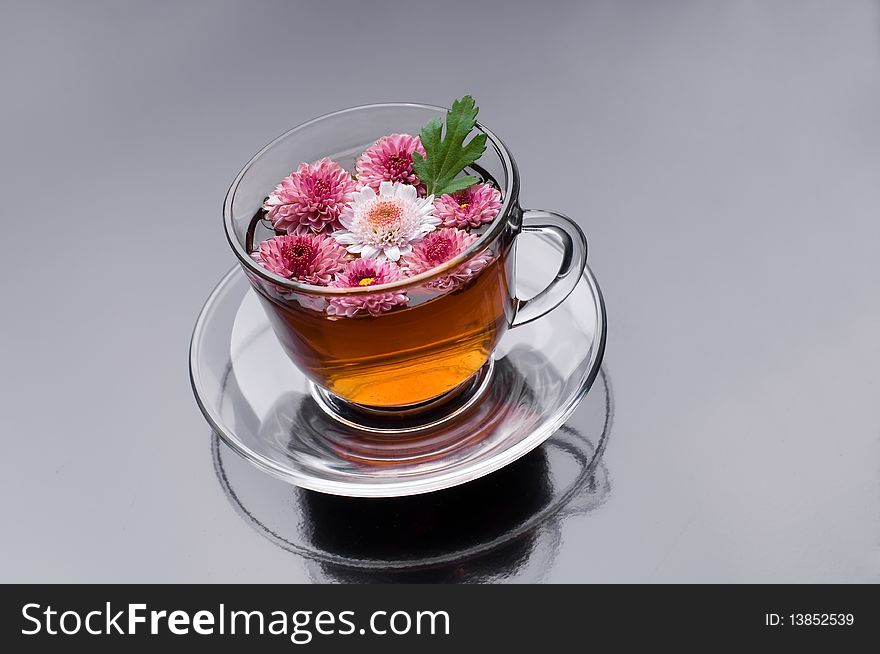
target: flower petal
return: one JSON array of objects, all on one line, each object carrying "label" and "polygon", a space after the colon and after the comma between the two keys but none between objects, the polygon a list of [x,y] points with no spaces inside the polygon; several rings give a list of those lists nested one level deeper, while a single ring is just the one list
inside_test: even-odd
[{"label": "flower petal", "polygon": [[405,184],[398,184],[396,191],[397,191],[396,196],[401,199],[413,202],[417,200],[418,196],[417,189],[413,186]]},{"label": "flower petal", "polygon": [[338,242],[342,244],[353,244],[357,243],[355,236],[349,232],[334,232],[332,236]]},{"label": "flower petal", "polygon": [[361,204],[377,196],[372,188],[368,186],[364,186],[359,192],[355,193],[354,198],[355,204]]}]

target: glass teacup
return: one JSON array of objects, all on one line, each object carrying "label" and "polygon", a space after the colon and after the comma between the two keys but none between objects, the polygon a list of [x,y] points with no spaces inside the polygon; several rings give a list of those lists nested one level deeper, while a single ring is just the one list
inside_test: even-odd
[{"label": "glass teacup", "polygon": [[[540,317],[561,303],[578,283],[586,261],[587,243],[579,227],[567,217],[552,212],[521,209],[518,202],[519,178],[514,160],[501,141],[479,123],[476,127],[487,135],[488,149],[469,172],[498,187],[502,194],[502,208],[474,244],[438,268],[389,284],[350,288],[335,288],[305,285],[276,275],[255,262],[253,254],[262,239],[273,235],[261,215],[262,204],[275,185],[301,162],[313,162],[327,156],[351,171],[356,157],[380,137],[394,132],[416,134],[429,119],[445,116],[445,109],[426,105],[394,103],[361,106],[325,115],[295,128],[271,142],[250,160],[232,183],[223,207],[227,238],[262,305],[283,348],[295,365],[313,382],[318,403],[338,417],[345,412],[402,420],[428,411],[441,414],[460,406],[491,382],[491,355],[507,330]],[[557,274],[540,294],[525,300],[516,298],[515,241],[522,231],[544,234],[560,240],[563,250]],[[376,298],[387,293],[405,297],[404,303],[387,313],[344,316],[326,310],[329,305]]]}]

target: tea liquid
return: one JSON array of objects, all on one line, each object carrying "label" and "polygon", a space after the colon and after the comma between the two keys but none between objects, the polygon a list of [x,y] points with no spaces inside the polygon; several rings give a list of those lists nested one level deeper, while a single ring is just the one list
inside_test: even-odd
[{"label": "tea liquid", "polygon": [[297,366],[319,385],[352,402],[369,406],[390,407],[419,403],[452,390],[481,368],[506,330],[513,308],[504,256],[497,257],[475,277],[458,288],[441,295],[430,289],[410,292],[410,306],[376,316],[365,315],[346,318],[335,318],[299,307],[294,301],[284,304],[273,298],[258,294],[285,351]]}]

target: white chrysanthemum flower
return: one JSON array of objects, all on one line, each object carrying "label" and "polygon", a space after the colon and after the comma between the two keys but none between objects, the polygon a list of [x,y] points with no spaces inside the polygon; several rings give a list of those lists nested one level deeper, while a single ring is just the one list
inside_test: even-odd
[{"label": "white chrysanthemum flower", "polygon": [[417,189],[413,186],[397,182],[381,182],[378,195],[367,185],[353,195],[353,200],[340,216],[339,220],[345,229],[334,232],[332,236],[350,252],[365,258],[386,259],[397,262],[401,256],[412,252],[412,243],[416,242],[435,229],[441,221],[433,215],[433,195],[419,199]]}]

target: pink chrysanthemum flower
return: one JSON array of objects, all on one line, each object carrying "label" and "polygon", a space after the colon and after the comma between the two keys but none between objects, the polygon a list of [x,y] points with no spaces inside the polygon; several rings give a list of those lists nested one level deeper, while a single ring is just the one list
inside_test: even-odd
[{"label": "pink chrysanthemum flower", "polygon": [[255,258],[266,269],[283,277],[308,284],[326,286],[331,282],[334,275],[342,270],[345,264],[347,255],[345,249],[328,236],[307,234],[275,237],[262,242]]},{"label": "pink chrysanthemum flower", "polygon": [[416,187],[420,195],[424,195],[425,187],[419,178],[414,174],[412,166],[412,152],[419,152],[424,158],[426,154],[419,137],[406,134],[392,134],[381,138],[363,152],[356,163],[356,171],[359,184],[370,187],[378,193],[380,183],[384,181],[405,183]]},{"label": "pink chrysanthemum flower", "polygon": [[354,194],[352,202],[339,218],[342,228],[331,235],[350,252],[365,258],[389,259],[395,261],[412,250],[412,244],[434,229],[440,222],[433,215],[433,196],[419,198],[413,186],[401,183],[381,182],[378,195],[368,185]]},{"label": "pink chrysanthemum flower", "polygon": [[296,170],[281,181],[265,202],[264,208],[268,213],[267,217],[276,229],[292,234],[319,233],[338,228],[338,217],[351,201],[356,185],[350,174],[330,159],[324,158],[314,164],[303,163]]},{"label": "pink chrysanthemum flower", "polygon": [[[439,266],[455,257],[477,241],[478,236],[456,228],[443,228],[428,234],[419,242],[414,245],[412,252],[402,259],[401,264],[407,275],[412,276],[428,271]],[[490,262],[490,255],[485,252],[465,262],[451,273],[430,281],[426,285],[434,288],[448,289],[471,278],[482,270]]]},{"label": "pink chrysanthemum flower", "polygon": [[478,183],[452,194],[445,194],[434,201],[435,215],[441,220],[443,227],[473,228],[492,221],[498,213],[501,206],[501,195],[499,191],[490,185]]},{"label": "pink chrysanthemum flower", "polygon": [[[404,278],[400,268],[394,263],[372,259],[359,258],[349,263],[330,286],[337,288],[354,288],[391,283]],[[359,295],[336,297],[330,298],[327,310],[328,315],[350,317],[363,312],[376,316],[408,301],[406,294],[400,291],[394,291],[367,295]]]}]

